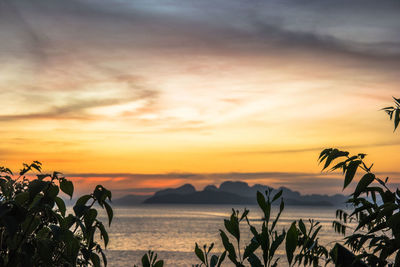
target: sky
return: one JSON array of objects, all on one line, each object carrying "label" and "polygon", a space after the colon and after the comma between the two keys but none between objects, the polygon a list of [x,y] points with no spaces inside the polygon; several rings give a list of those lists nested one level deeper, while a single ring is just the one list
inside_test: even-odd
[{"label": "sky", "polygon": [[0,97],[3,103],[0,112],[0,164],[18,170],[23,162],[42,161],[45,171],[61,171],[75,183],[78,193],[86,192],[100,183],[112,190],[116,196],[130,193],[149,194],[162,188],[191,183],[198,189],[227,180],[242,180],[252,184],[260,183],[274,187],[285,186],[306,194],[315,193],[333,194],[342,192],[343,179],[339,173],[322,173],[317,160],[320,151],[327,147],[337,147],[355,153],[368,153],[367,162],[375,162],[374,169],[381,177],[390,176],[393,183],[400,183],[399,151],[400,141],[398,132],[393,133],[393,125],[380,109],[392,104],[392,96],[400,97],[400,5],[399,1],[341,0],[308,1],[268,0],[68,0],[2,0],[0,5]]}]

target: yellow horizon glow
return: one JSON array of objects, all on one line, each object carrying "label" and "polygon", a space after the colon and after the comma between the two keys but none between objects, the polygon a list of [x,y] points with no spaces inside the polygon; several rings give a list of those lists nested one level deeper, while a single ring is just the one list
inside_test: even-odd
[{"label": "yellow horizon glow", "polygon": [[[1,58],[0,93],[3,104],[0,112],[1,164],[17,171],[22,162],[41,161],[46,169],[75,175],[93,173],[93,177],[75,178],[83,189],[102,181],[115,189],[156,188],[191,183],[198,187],[222,181],[211,174],[238,173],[308,173],[311,177],[322,169],[317,163],[320,148],[339,147],[355,153],[368,153],[367,160],[375,163],[375,171],[393,173],[393,182],[400,183],[400,169],[398,161],[399,132],[393,133],[393,125],[380,109],[392,104],[391,96],[399,97],[398,61],[375,41],[387,34],[378,35],[373,28],[370,34],[356,39],[356,26],[350,29],[334,20],[314,32],[307,19],[298,25],[284,21],[279,25],[257,28],[259,23],[248,16],[239,16],[236,24],[232,24],[231,14],[245,14],[222,8],[218,22],[205,10],[165,9],[149,8],[141,9],[135,10],[143,15],[132,24],[130,8],[117,21],[113,12],[90,10],[90,15],[71,14],[57,17],[61,21],[53,26],[54,18],[27,10],[26,15],[34,30],[46,36],[46,41],[30,44],[24,27],[16,23],[4,24],[4,35],[12,41],[0,49]],[[289,184],[302,192],[320,192],[321,177],[315,178],[316,186],[306,184],[306,178],[298,178],[298,185],[293,185],[281,177],[269,177],[264,178],[243,177],[250,183]],[[182,173],[205,174],[201,180],[179,177],[138,179],[110,176],[120,174],[157,174]],[[322,192],[337,193],[341,186],[325,187]],[[283,7],[282,14],[293,12],[292,7]],[[193,20],[184,12],[193,12]]]}]

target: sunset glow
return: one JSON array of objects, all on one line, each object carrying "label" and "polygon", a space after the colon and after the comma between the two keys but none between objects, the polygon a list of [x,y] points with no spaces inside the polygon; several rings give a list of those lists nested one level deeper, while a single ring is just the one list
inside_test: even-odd
[{"label": "sunset glow", "polygon": [[355,153],[366,153],[375,170],[383,176],[388,175],[394,183],[400,183],[400,168],[398,163],[399,133],[393,133],[393,125],[380,109],[392,104],[391,96],[400,97],[400,36],[399,3],[391,2],[384,3],[355,1],[351,3],[340,1],[306,3],[293,1],[260,1],[248,2],[232,0],[206,1],[169,0],[163,3],[151,0],[130,0],[26,1],[2,2],[4,13],[0,17],[0,38],[7,41],[0,46],[0,95],[3,104],[0,112],[1,164],[17,171],[22,162],[41,161],[46,171],[58,170],[76,182],[80,193],[100,183],[119,195],[131,193],[149,194],[159,189],[190,183],[198,188],[228,180],[243,180],[251,184],[260,183],[276,187],[285,186],[303,193],[340,193],[343,181],[340,174],[323,174],[317,160],[320,151],[327,147],[339,147]]}]

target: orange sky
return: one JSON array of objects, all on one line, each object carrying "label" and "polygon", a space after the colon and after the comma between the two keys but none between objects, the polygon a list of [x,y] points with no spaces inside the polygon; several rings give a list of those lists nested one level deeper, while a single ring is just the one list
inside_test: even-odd
[{"label": "orange sky", "polygon": [[0,94],[3,104],[0,112],[1,164],[16,169],[24,162],[40,160],[46,169],[62,171],[76,181],[80,193],[101,182],[119,195],[127,193],[150,193],[160,188],[190,183],[199,188],[226,180],[245,180],[251,184],[260,183],[278,187],[282,185],[307,193],[341,193],[342,179],[337,175],[322,175],[317,164],[318,153],[325,147],[340,147],[356,153],[364,152],[382,175],[389,173],[394,183],[400,183],[400,168],[398,164],[399,134],[393,132],[393,125],[379,108],[391,105],[391,96],[400,96],[400,66],[398,2],[376,3],[360,6],[342,1],[322,4],[318,3],[300,6],[295,2],[274,1],[244,4],[240,1],[205,2],[174,0],[162,4],[156,1],[81,2],[57,1],[51,4],[43,0],[33,2],[20,0],[2,5],[6,15],[0,17],[0,38],[7,41],[0,48]]}]

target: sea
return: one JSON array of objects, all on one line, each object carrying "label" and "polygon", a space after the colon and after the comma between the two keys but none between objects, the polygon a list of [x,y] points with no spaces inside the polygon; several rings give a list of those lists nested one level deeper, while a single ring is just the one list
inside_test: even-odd
[{"label": "sea", "polygon": [[[156,252],[159,258],[164,260],[164,266],[179,267],[189,267],[196,264],[200,264],[194,253],[195,242],[201,247],[205,244],[216,244],[211,254],[220,254],[223,250],[219,235],[219,229],[224,229],[224,219],[228,219],[233,209],[243,211],[245,207],[250,210],[249,215],[250,223],[260,230],[262,214],[258,206],[208,205],[180,205],[158,204],[143,204],[129,207],[114,207],[114,218],[111,225],[108,229],[110,241],[106,251],[109,267],[116,267],[141,265],[141,257],[149,250]],[[308,219],[319,221],[322,226],[319,236],[319,243],[329,248],[333,246],[335,242],[343,242],[343,237],[333,232],[332,222],[335,218],[336,207],[290,206],[285,208],[277,226],[278,231],[284,228],[288,229],[293,220],[303,219],[308,227]],[[240,245],[243,252],[245,242],[251,239],[251,234],[248,229],[246,222],[242,222],[241,229],[242,240]],[[285,247],[283,243],[275,255],[280,258],[278,266],[288,266],[284,252]],[[99,218],[106,222],[105,212],[101,212]],[[222,266],[233,266],[227,258]],[[274,207],[272,217],[277,213],[279,207]]]}]

